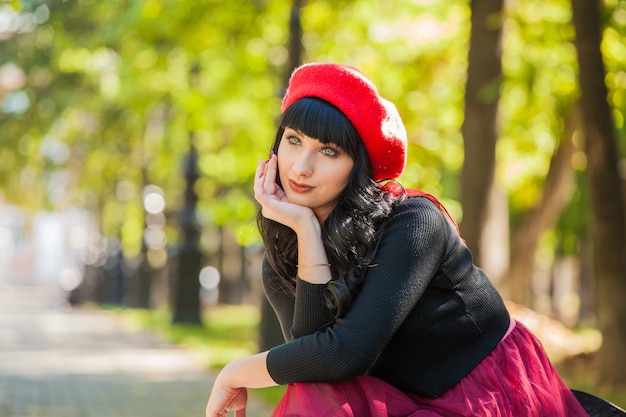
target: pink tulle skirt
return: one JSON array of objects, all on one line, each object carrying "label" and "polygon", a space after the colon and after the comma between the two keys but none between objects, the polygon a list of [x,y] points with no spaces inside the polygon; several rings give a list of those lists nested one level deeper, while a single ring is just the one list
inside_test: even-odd
[{"label": "pink tulle skirt", "polygon": [[297,383],[289,385],[286,392],[273,413],[273,417],[293,416],[308,417],[450,417],[589,417],[550,362],[541,344],[530,331],[520,323],[513,322],[508,333],[494,350],[471,372],[457,384],[437,398],[430,398],[401,391],[380,379],[370,376],[362,376],[338,383]]}]

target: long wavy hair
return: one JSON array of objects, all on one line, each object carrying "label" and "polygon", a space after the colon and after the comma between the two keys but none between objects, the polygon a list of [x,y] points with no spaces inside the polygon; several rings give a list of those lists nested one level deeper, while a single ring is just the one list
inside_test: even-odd
[{"label": "long wavy hair", "polygon": [[[284,131],[288,127],[299,131],[326,144],[330,143],[339,147],[353,159],[354,165],[347,185],[340,195],[336,206],[322,225],[322,236],[328,259],[332,266],[333,277],[328,287],[327,299],[337,318],[344,315],[362,284],[367,268],[372,267],[372,256],[380,232],[386,220],[390,216],[394,201],[390,195],[382,191],[378,184],[373,181],[371,165],[364,145],[357,131],[344,114],[331,104],[318,98],[304,98],[297,101],[284,112],[271,150],[276,154]],[[297,241],[295,233],[288,227],[264,217],[259,209],[257,216],[257,224],[264,243],[268,260],[275,272],[287,283],[286,287],[295,291],[295,278],[297,274]],[[276,182],[282,187],[277,173]]]}]

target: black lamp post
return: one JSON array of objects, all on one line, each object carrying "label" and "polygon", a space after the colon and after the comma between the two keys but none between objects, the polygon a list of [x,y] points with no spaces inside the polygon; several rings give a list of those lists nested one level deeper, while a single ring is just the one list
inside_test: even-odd
[{"label": "black lamp post", "polygon": [[182,233],[182,237],[177,256],[178,261],[176,278],[174,282],[173,307],[173,322],[182,323],[201,324],[200,284],[199,277],[202,264],[202,255],[199,248],[199,240],[201,232],[200,226],[197,218],[196,207],[198,196],[194,188],[195,183],[200,176],[197,167],[197,151],[193,143],[193,135],[192,133],[191,142],[189,151],[184,161],[184,174],[185,182],[184,205],[179,214],[179,225]]}]

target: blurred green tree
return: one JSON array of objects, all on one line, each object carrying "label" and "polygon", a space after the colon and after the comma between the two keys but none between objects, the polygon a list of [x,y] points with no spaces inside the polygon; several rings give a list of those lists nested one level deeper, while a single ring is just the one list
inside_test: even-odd
[{"label": "blurred green tree", "polygon": [[[138,259],[145,243],[146,213],[143,202],[144,186],[157,185],[163,190],[166,239],[145,250],[145,259],[157,273],[165,267],[169,252],[183,241],[175,216],[182,209],[184,188],[181,166],[193,133],[200,175],[195,185],[204,261],[221,267],[223,300],[242,300],[240,282],[246,268],[231,264],[219,249],[224,235],[249,248],[260,244],[253,219],[257,209],[250,190],[256,159],[266,156],[273,136],[285,77],[292,65],[288,48],[291,1],[176,2],[155,0],[98,2],[91,0],[26,0],[0,3],[0,188],[6,200],[33,210],[79,207],[93,212],[100,234],[119,239],[126,259]],[[541,301],[548,295],[537,290],[537,270],[550,271],[559,256],[578,259],[582,271],[589,261],[584,252],[590,236],[589,195],[583,175],[589,164],[582,147],[577,104],[580,95],[571,5],[568,0],[529,0],[506,2],[504,14],[486,14],[487,24],[501,24],[502,74],[487,92],[499,97],[496,124],[498,133],[493,174],[505,215],[493,240],[500,249],[480,257],[500,264],[484,266],[500,287],[508,287],[510,296],[548,312],[559,306]],[[409,159],[402,183],[438,195],[456,219],[467,226],[473,217],[460,191],[465,153],[462,129],[471,113],[464,110],[473,3],[455,0],[423,1],[318,0],[301,3],[302,61],[333,61],[357,66],[372,78],[384,96],[397,103],[409,133]],[[609,104],[614,125],[618,166],[623,166],[626,101],[625,52],[626,4],[618,0],[605,0],[601,52],[605,62]],[[486,188],[471,197],[484,202]]]},{"label": "blurred green tree", "polygon": [[585,136],[585,151],[587,156],[592,215],[593,261],[598,301],[598,323],[603,335],[603,342],[599,352],[600,375],[604,381],[622,384],[626,383],[626,363],[618,360],[626,345],[626,310],[622,298],[626,292],[626,226],[624,185],[618,171],[619,156],[610,106],[607,100],[608,91],[604,81],[606,75],[601,51],[602,35],[601,5],[593,0],[573,0],[573,19],[576,31],[576,42],[580,71],[581,103]]},{"label": "blurred green tree", "polygon": [[496,145],[499,135],[497,117],[502,76],[501,53],[501,43],[503,20],[503,1],[499,0],[471,1],[471,13],[467,76],[465,95],[464,120],[462,126],[464,149],[464,160],[461,178],[461,201],[463,208],[463,220],[460,225],[461,231],[477,263],[481,265],[481,236],[489,216],[494,216],[490,195],[494,186]]}]

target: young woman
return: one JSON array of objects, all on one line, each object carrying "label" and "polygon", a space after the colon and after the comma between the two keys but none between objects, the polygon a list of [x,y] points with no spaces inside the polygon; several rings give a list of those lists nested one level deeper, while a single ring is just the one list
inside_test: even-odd
[{"label": "young woman", "polygon": [[262,273],[265,292],[279,318],[286,343],[270,350],[229,363],[216,378],[206,409],[206,417],[223,416],[233,409],[236,417],[245,415],[246,389],[288,384],[288,388],[273,416],[415,416],[571,417],[587,415],[548,360],[539,342],[524,326],[511,319],[500,296],[481,270],[476,267],[453,221],[434,197],[415,190],[404,190],[394,179],[403,172],[406,160],[406,131],[395,107],[380,96],[372,82],[354,68],[332,64],[307,64],[295,70],[282,104],[282,118],[269,160],[258,162],[254,186],[255,197],[261,208],[257,221],[266,249]]}]

